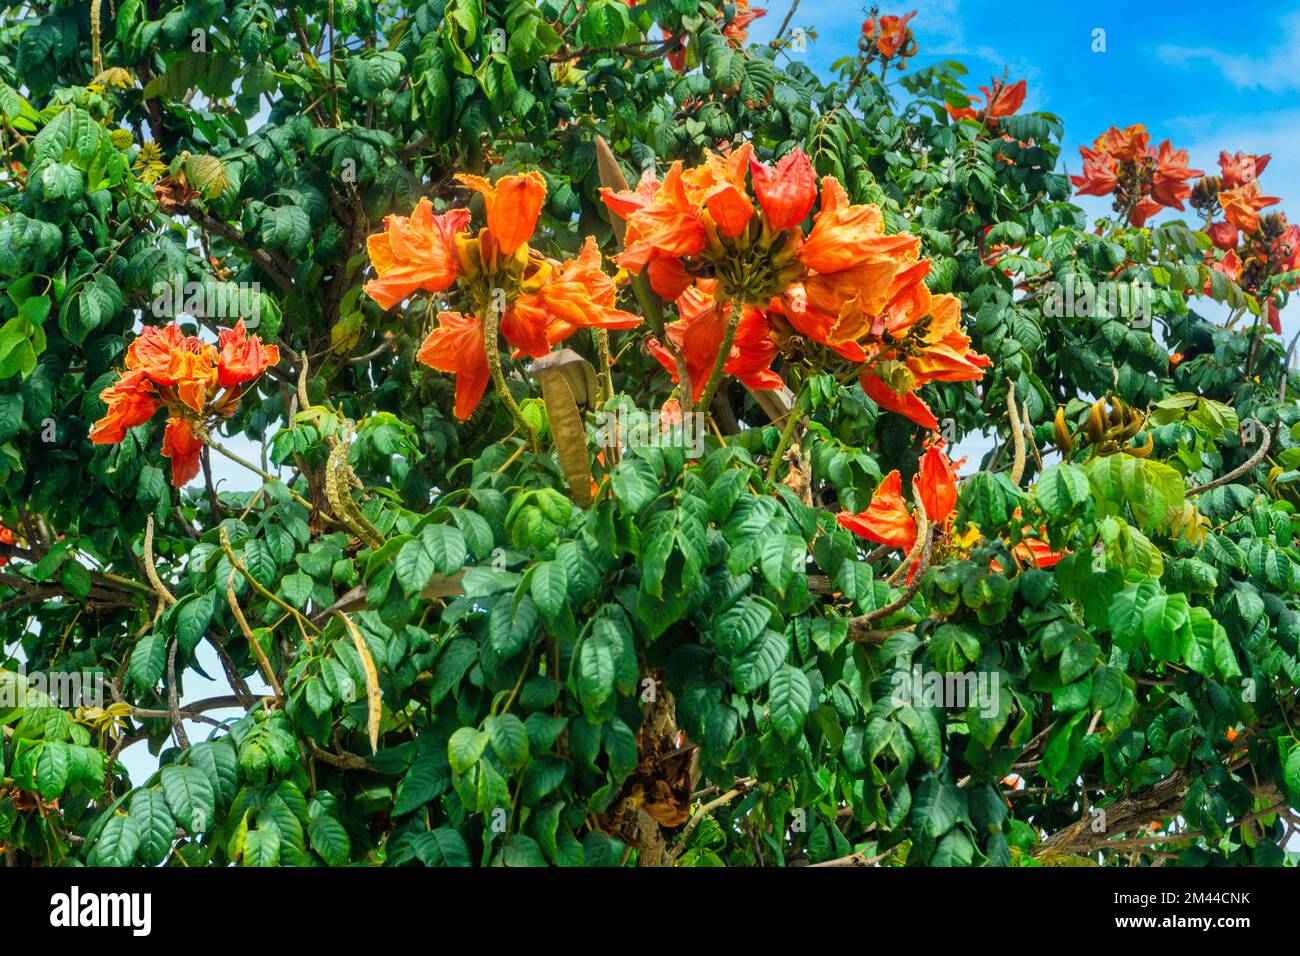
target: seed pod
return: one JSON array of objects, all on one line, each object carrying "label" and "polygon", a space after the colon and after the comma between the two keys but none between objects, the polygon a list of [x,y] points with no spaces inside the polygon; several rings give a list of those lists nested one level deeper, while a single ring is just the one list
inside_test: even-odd
[{"label": "seed pod", "polygon": [[1073,449],[1075,443],[1069,432],[1065,418],[1063,406],[1058,406],[1054,421],[1054,440],[1057,447],[1063,454],[1068,455]]}]

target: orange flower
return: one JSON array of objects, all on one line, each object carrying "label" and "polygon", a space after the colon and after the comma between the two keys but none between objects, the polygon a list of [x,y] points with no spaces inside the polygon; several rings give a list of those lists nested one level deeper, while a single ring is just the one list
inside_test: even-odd
[{"label": "orange flower", "polygon": [[530,239],[535,229],[546,194],[546,184],[539,172],[531,171],[523,174],[502,176],[494,185],[483,177],[459,173],[455,180],[482,194],[485,204],[488,229],[505,255],[509,256]]},{"label": "orange flower", "polygon": [[947,111],[955,120],[968,119],[980,122],[988,121],[991,126],[996,125],[996,119],[1013,115],[1023,104],[1027,90],[1027,82],[1023,79],[1009,86],[996,80],[991,81],[991,87],[979,87],[980,91],[984,94],[986,104],[984,108],[977,112],[970,104],[973,100],[968,101],[968,107],[955,108],[949,104],[944,104]]},{"label": "orange flower", "polygon": [[161,454],[172,462],[172,482],[175,487],[180,487],[196,476],[200,468],[200,457],[202,442],[194,435],[191,424],[186,418],[170,417],[166,423]]},{"label": "orange flower", "polygon": [[1225,150],[1219,153],[1219,163],[1221,170],[1221,180],[1223,188],[1231,189],[1253,181],[1263,172],[1271,159],[1271,154],[1255,155],[1238,152],[1230,156]]},{"label": "orange flower", "polygon": [[859,381],[864,393],[883,409],[902,415],[924,428],[931,430],[938,430],[938,421],[925,401],[912,391],[901,392],[894,389],[873,372],[867,371],[861,376]]},{"label": "orange flower", "polygon": [[421,198],[410,217],[391,215],[385,219],[385,231],[368,237],[367,245],[370,259],[379,278],[365,283],[364,291],[384,309],[391,308],[417,291],[441,292],[451,286],[457,276],[457,262],[454,252],[454,237],[465,229],[469,218],[468,209],[455,209],[440,215],[435,215],[428,198]]},{"label": "orange flower", "polygon": [[1154,199],[1145,197],[1138,201],[1130,213],[1129,220],[1130,224],[1140,228],[1144,225],[1147,219],[1160,211],[1162,207],[1160,203]]},{"label": "orange flower", "polygon": [[209,393],[216,385],[218,374],[215,364],[217,353],[215,347],[190,336],[183,347],[172,351],[165,379],[156,379],[161,384],[175,384],[179,400],[200,414],[206,405]]},{"label": "orange flower", "polygon": [[815,174],[808,157],[797,147],[777,162],[775,170],[751,159],[750,170],[755,194],[770,229],[776,232],[797,226],[806,218],[817,198],[817,186]]},{"label": "orange flower", "polygon": [[1071,182],[1077,189],[1077,195],[1105,196],[1113,192],[1118,182],[1120,160],[1112,155],[1080,146],[1080,152],[1084,159],[1082,175],[1071,176]]},{"label": "orange flower", "polygon": [[916,526],[901,493],[901,479],[899,471],[893,470],[885,477],[874,493],[867,510],[855,515],[843,510],[836,517],[841,526],[862,537],[883,545],[900,548],[905,552],[910,552],[916,540]]},{"label": "orange flower", "polygon": [[1218,195],[1219,202],[1223,209],[1227,221],[1242,231],[1252,234],[1259,229],[1258,210],[1276,204],[1280,201],[1277,197],[1262,196],[1258,181],[1250,181],[1232,189],[1221,190]]},{"label": "orange flower", "polygon": [[1152,184],[1151,195],[1156,201],[1165,206],[1182,210],[1184,206],[1182,201],[1190,195],[1191,187],[1187,184],[1187,180],[1201,176],[1203,171],[1187,168],[1188,156],[1186,150],[1173,150],[1169,140],[1165,140],[1161,145],[1155,157],[1156,164]]},{"label": "orange flower", "polygon": [[901,17],[896,15],[884,15],[879,18],[879,34],[876,40],[876,45],[878,50],[884,58],[888,59],[896,55],[906,44],[912,33],[906,24],[918,13],[914,10]]},{"label": "orange flower", "polygon": [[874,257],[913,254],[919,247],[920,239],[906,234],[884,235],[882,216],[876,206],[850,204],[844,188],[834,177],[826,176],[821,180],[821,208],[815,216],[812,230],[795,255],[803,264],[820,273],[839,272]]},{"label": "orange flower", "polygon": [[[10,529],[0,524],[0,544],[12,545],[15,540],[14,532]],[[0,567],[3,567],[9,563],[10,559],[7,555],[0,555]]]},{"label": "orange flower", "polygon": [[416,355],[419,361],[439,371],[450,372],[456,374],[456,395],[454,413],[461,420],[467,419],[477,406],[487,386],[490,376],[481,320],[475,316],[452,312],[443,312],[438,315],[440,325],[426,339]]},{"label": "orange flower", "polygon": [[[1230,250],[1217,262],[1210,262],[1210,268],[1222,274],[1235,282],[1239,279],[1241,267],[1240,261],[1234,250]],[[1212,283],[1207,279],[1203,289],[1202,295],[1211,295],[1212,289]],[[1207,256],[1213,255],[1207,252]]]},{"label": "orange flower", "polygon": [[1122,130],[1113,126],[1097,137],[1092,148],[1098,152],[1103,152],[1125,162],[1135,162],[1146,155],[1150,137],[1144,125],[1134,124]]},{"label": "orange flower", "polygon": [[[701,280],[677,299],[677,304],[681,319],[668,325],[665,330],[669,338],[681,350],[691,381],[694,400],[700,398],[714,365],[726,331],[727,314],[715,299],[716,284],[715,280]],[[760,309],[745,305],[730,354],[723,368],[724,373],[732,375],[754,390],[778,389],[783,383],[779,375],[769,368],[779,351],[771,337],[771,326]],[[657,343],[652,346],[653,355],[677,382],[676,361],[666,347]]]},{"label": "orange flower", "polygon": [[89,435],[90,442],[98,444],[117,444],[124,440],[127,429],[148,422],[161,404],[151,391],[149,379],[143,371],[130,371],[112,385],[101,392],[100,397],[108,406],[106,414],[95,423]]},{"label": "orange flower", "polygon": [[128,346],[125,362],[126,369],[141,371],[157,382],[164,383],[171,360],[172,352],[185,347],[186,337],[177,324],[163,327],[145,325],[135,340]]},{"label": "orange flower", "polygon": [[218,333],[219,353],[217,375],[218,386],[229,388],[251,380],[262,374],[265,369],[279,361],[279,351],[277,345],[263,346],[258,335],[248,336],[241,318],[234,329],[223,329]]},{"label": "orange flower", "polygon": [[523,353],[536,357],[546,355],[553,345],[567,338],[580,328],[627,329],[640,324],[640,317],[616,308],[616,287],[614,281],[602,271],[600,254],[594,237],[588,236],[578,257],[561,264],[543,259],[534,273],[524,279],[521,293],[509,307],[501,320],[501,330],[506,339]]},{"label": "orange flower", "polygon": [[688,197],[693,205],[704,207],[720,231],[728,237],[735,237],[745,230],[753,214],[753,207],[746,190],[746,175],[751,162],[753,147],[749,142],[734,151],[721,154],[708,152],[704,163],[682,173]]},{"label": "orange flower", "polygon": [[611,211],[625,219],[628,224],[624,250],[616,260],[621,267],[638,275],[654,258],[677,258],[696,255],[702,251],[706,240],[705,229],[698,210],[687,194],[681,161],[674,163],[662,183],[657,184],[648,172],[636,191],[615,192],[603,187],[600,194]]},{"label": "orange flower", "polygon": [[743,46],[747,39],[749,26],[755,19],[765,16],[768,12],[764,9],[751,9],[749,0],[735,0],[735,13],[732,19],[723,29],[723,33],[735,46]]},{"label": "orange flower", "polygon": [[[1042,569],[1047,569],[1052,567],[1069,552],[1055,552],[1044,538],[1031,538],[1027,537],[1012,548],[1013,555],[1023,564]],[[1045,527],[1039,530],[1045,534]]]},{"label": "orange flower", "polygon": [[1237,245],[1239,233],[1238,228],[1228,221],[1224,220],[1212,224],[1206,231],[1208,236],[1216,247],[1225,251],[1234,249]]},{"label": "orange flower", "polygon": [[929,520],[936,525],[941,525],[951,516],[957,501],[956,473],[950,460],[937,442],[930,445],[922,456],[918,472],[918,487],[922,505]]}]

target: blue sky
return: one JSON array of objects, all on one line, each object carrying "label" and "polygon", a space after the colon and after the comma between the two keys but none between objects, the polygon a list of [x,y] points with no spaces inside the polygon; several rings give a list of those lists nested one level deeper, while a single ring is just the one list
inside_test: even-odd
[{"label": "blue sky", "polygon": [[[1078,149],[1110,125],[1145,124],[1156,143],[1166,138],[1189,151],[1192,167],[1216,172],[1218,150],[1273,153],[1273,163],[1260,179],[1266,193],[1286,199],[1300,192],[1300,160],[1300,7],[1293,3],[1253,0],[1228,5],[1197,0],[1130,2],[1051,3],[1004,0],[913,2],[882,5],[882,13],[918,12],[911,25],[919,45],[916,66],[954,58],[968,66],[967,84],[971,91],[1009,67],[1011,80],[1028,80],[1025,110],[1054,112],[1065,121],[1065,159],[1069,172],[1079,172]],[[802,58],[824,75],[833,61],[856,51],[859,26],[870,4],[841,0],[802,0],[790,24],[815,29],[818,37]],[[778,0],[750,32],[756,42],[772,38],[789,6]],[[1094,30],[1104,30],[1105,52],[1093,52]],[[1090,213],[1105,214],[1109,203],[1082,204]]]}]

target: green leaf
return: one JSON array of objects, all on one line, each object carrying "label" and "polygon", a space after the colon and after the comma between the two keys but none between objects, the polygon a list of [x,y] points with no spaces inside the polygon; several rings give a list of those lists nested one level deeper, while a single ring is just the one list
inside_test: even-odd
[{"label": "green leaf", "polygon": [[204,772],[196,768],[171,765],[163,768],[160,774],[161,787],[167,804],[178,826],[193,834],[204,832],[215,823],[215,794],[212,782]]},{"label": "green leaf", "polygon": [[135,821],[140,836],[139,855],[141,863],[147,866],[157,866],[163,862],[171,848],[174,839],[175,821],[163,794],[155,789],[144,789],[136,792],[131,798],[129,815]]},{"label": "green leaf", "polygon": [[439,524],[431,524],[421,530],[420,541],[426,553],[433,563],[436,570],[448,576],[464,568],[468,555],[465,539],[459,528]]},{"label": "green leaf", "polygon": [[769,709],[773,725],[783,740],[789,741],[801,731],[812,700],[812,687],[806,675],[800,670],[787,664],[776,670],[769,682]]},{"label": "green leaf", "polygon": [[604,718],[606,704],[611,701],[614,693],[618,658],[621,652],[621,645],[615,636],[608,631],[594,632],[582,643],[578,663],[578,696],[590,721],[597,722]]},{"label": "green leaf", "polygon": [[417,857],[425,865],[431,867],[472,867],[470,855],[464,840],[458,832],[448,827],[442,827],[431,831],[418,834],[413,841]]},{"label": "green leaf", "polygon": [[1092,494],[1086,472],[1081,468],[1072,465],[1062,464],[1045,469],[1035,487],[1035,498],[1042,509],[1051,519],[1060,520],[1089,502]]},{"label": "green leaf", "polygon": [[281,836],[277,829],[267,828],[249,832],[244,840],[242,865],[246,867],[275,867],[279,865],[281,852]]},{"label": "green leaf", "polygon": [[323,813],[315,816],[308,822],[308,836],[313,850],[331,867],[342,867],[349,863],[351,850],[350,839],[344,826],[333,816]]},{"label": "green leaf", "polygon": [[1158,584],[1151,580],[1145,580],[1129,586],[1115,596],[1109,615],[1109,626],[1116,643],[1126,650],[1135,650],[1140,643],[1145,629],[1145,608],[1161,593]]},{"label": "green leaf", "polygon": [[401,54],[390,51],[369,51],[363,55],[348,60],[347,83],[348,91],[354,96],[363,101],[374,101],[382,92],[395,88],[398,84],[405,68],[405,61]]},{"label": "green leaf", "polygon": [[490,741],[490,736],[487,732],[470,727],[463,727],[454,732],[448,742],[448,758],[451,769],[458,774],[465,773],[479,761]]},{"label": "green leaf", "polygon": [[556,559],[539,563],[532,570],[530,586],[531,595],[537,607],[548,620],[555,619],[568,604],[568,584],[567,573],[563,564]]},{"label": "green leaf", "polygon": [[485,722],[485,727],[489,735],[494,752],[506,767],[513,769],[520,767],[527,762],[529,754],[529,743],[527,731],[523,722],[517,717],[511,714],[505,714],[500,716],[488,717]]},{"label": "green leaf", "polygon": [[399,783],[394,798],[393,815],[400,816],[411,812],[444,794],[450,785],[449,765],[445,755],[434,748],[428,748],[420,754]]},{"label": "green leaf", "polygon": [[166,636],[150,630],[137,641],[132,653],[128,669],[128,675],[133,684],[141,690],[150,690],[155,687],[161,678],[166,667],[167,641]]},{"label": "green leaf", "polygon": [[420,539],[412,539],[403,544],[394,561],[394,573],[404,593],[408,598],[422,591],[428,584],[436,568],[435,561]]},{"label": "green leaf", "polygon": [[94,867],[126,867],[132,863],[141,844],[141,836],[138,822],[132,817],[122,814],[112,814],[105,824],[87,858],[87,865]]}]

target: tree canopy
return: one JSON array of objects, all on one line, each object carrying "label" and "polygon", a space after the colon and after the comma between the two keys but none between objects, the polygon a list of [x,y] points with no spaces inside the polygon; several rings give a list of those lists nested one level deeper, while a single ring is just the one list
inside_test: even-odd
[{"label": "tree canopy", "polygon": [[[1099,131],[1072,182],[1061,155],[1062,118],[1023,110],[1027,85],[1004,74],[973,94],[959,62],[915,66],[926,43],[900,11],[869,11],[855,56],[813,72],[798,12],[700,0],[315,0],[283,6],[260,0],[8,3],[0,48],[0,836],[8,865],[881,866],[1280,865],[1300,816],[1300,554],[1296,550],[1300,421],[1278,314],[1300,278],[1300,234],[1263,191],[1268,157],[1226,152],[1210,174],[1139,126]],[[1090,224],[1074,194],[1111,197],[1114,214]],[[771,42],[751,43],[749,28],[762,15],[784,18]],[[146,747],[156,770],[130,774],[123,757]]]}]

